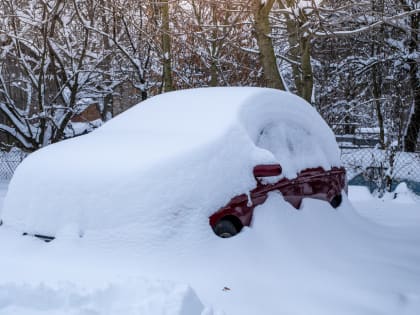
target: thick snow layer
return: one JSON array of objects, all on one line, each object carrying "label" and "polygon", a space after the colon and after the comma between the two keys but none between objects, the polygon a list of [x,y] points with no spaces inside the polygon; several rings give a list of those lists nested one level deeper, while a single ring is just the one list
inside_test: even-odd
[{"label": "thick snow layer", "polygon": [[350,199],[354,202],[355,201],[369,201],[373,199],[374,198],[367,187],[363,186],[354,186],[350,185],[348,188],[348,195]]},{"label": "thick snow layer", "polygon": [[[2,226],[0,230],[0,245],[2,252],[0,263],[0,306],[15,308],[20,311],[24,308],[34,312],[14,314],[37,314],[40,305],[49,307],[50,314],[66,314],[67,309],[77,314],[99,314],[110,305],[116,310],[121,306],[129,314],[136,309],[147,310],[146,305],[155,306],[157,310],[166,310],[165,305],[181,305],[183,301],[192,301],[192,311],[187,315],[209,315],[213,309],[222,311],[213,313],[229,315],[281,314],[312,315],[393,315],[398,314],[417,315],[420,308],[420,262],[418,225],[412,229],[405,226],[402,221],[400,226],[390,227],[378,225],[367,220],[354,211],[346,198],[338,209],[332,209],[329,204],[318,200],[305,199],[300,211],[295,210],[276,193],[272,193],[264,205],[257,207],[252,226],[231,239],[210,238],[197,243],[190,234],[175,243],[168,243],[163,250],[145,251],[139,239],[112,242],[108,239],[87,237],[74,239],[62,237],[48,244],[31,237],[23,237],[10,228]],[[387,200],[378,203],[384,216],[395,217],[402,214],[407,205],[402,203],[398,209]],[[188,286],[175,283],[187,283],[206,307],[202,309]],[[365,213],[369,212],[370,203],[359,203]],[[84,312],[87,306],[91,307],[92,312]],[[9,294],[9,298],[1,300],[1,296]],[[50,295],[53,305],[46,303]],[[164,283],[155,279],[167,279]],[[81,298],[77,303],[70,302]]]},{"label": "thick snow layer", "polygon": [[2,215],[4,224],[26,232],[53,235],[67,235],[81,236],[91,232],[108,230],[119,235],[126,234],[128,238],[144,239],[144,246],[157,244],[173,238],[181,231],[188,231],[197,238],[213,236],[208,224],[208,217],[236,195],[246,192],[255,187],[256,183],[251,171],[256,164],[281,163],[284,177],[294,177],[297,172],[305,168],[322,166],[326,169],[340,164],[339,153],[333,133],[315,110],[301,98],[278,90],[258,88],[207,88],[173,92],[153,97],[111,120],[90,134],[49,146],[32,154],[18,167],[10,184]]},{"label": "thick snow layer", "polygon": [[396,187],[392,194],[394,199],[397,201],[395,202],[403,203],[407,203],[414,204],[419,197],[410,190],[405,182],[402,182]]},{"label": "thick snow layer", "polygon": [[2,211],[4,199],[6,195],[7,189],[9,182],[10,181],[4,180],[0,180],[0,216]]},{"label": "thick snow layer", "polygon": [[150,282],[143,279],[126,283],[110,284],[103,288],[88,289],[67,281],[52,285],[43,283],[35,285],[26,283],[16,284],[12,283],[0,285],[0,314],[5,315],[94,315],[112,315],[116,314],[133,315],[201,315],[212,315],[211,310],[205,310],[195,293],[187,286],[180,285],[159,281]]},{"label": "thick snow layer", "polygon": [[405,183],[401,183],[397,187],[394,192],[387,193],[381,198],[374,197],[366,187],[358,186],[349,186],[349,198],[358,210],[361,215],[373,221],[387,226],[398,227],[412,227],[418,229],[420,226],[420,207],[419,198],[414,193],[410,191]]}]

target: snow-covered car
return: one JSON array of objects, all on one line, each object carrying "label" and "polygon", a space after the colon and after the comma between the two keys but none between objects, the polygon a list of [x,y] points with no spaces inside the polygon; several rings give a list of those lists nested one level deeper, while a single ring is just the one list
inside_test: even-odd
[{"label": "snow-covered car", "polygon": [[[215,214],[232,202],[234,196],[249,196],[247,203],[260,204],[255,198],[256,187],[267,195],[271,190],[283,193],[285,199],[290,201],[293,196],[278,186],[289,182],[288,188],[301,190],[296,198],[311,197],[323,199],[337,206],[344,186],[339,150],[332,131],[312,106],[293,94],[272,89],[260,88],[228,87],[192,89],[167,93],[149,99],[121,114],[89,134],[50,145],[29,155],[18,167],[10,183],[1,218],[5,225],[31,235],[54,237],[61,234],[88,235],[111,233],[115,235],[123,233],[144,239],[165,240],[190,231],[196,237],[201,233],[214,235],[209,225],[216,227]],[[281,165],[281,172],[265,174],[254,173],[254,167],[263,165]],[[294,185],[297,179],[313,180],[311,185]],[[249,225],[252,219],[248,217],[241,225]],[[222,236],[227,233],[218,229],[216,233]]]}]

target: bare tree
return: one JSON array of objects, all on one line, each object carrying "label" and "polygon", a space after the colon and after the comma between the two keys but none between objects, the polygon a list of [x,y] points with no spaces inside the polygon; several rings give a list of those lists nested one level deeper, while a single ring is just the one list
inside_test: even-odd
[{"label": "bare tree", "polygon": [[[49,2],[31,1],[2,1],[2,14],[4,18],[1,31],[4,45],[1,51],[0,78],[0,112],[3,116],[4,123],[0,124],[0,130],[11,138],[16,145],[30,151],[75,134],[71,127],[71,118],[92,104],[96,104],[103,94],[97,83],[101,81],[102,73],[96,70],[96,66],[106,57],[93,52],[94,42],[89,31],[81,27],[74,17],[74,9],[66,0],[58,0]],[[90,24],[93,16],[90,16]]]},{"label": "bare tree", "polygon": [[254,24],[255,37],[257,41],[259,49],[259,54],[260,62],[263,68],[263,73],[267,86],[270,87],[285,90],[285,86],[277,65],[277,60],[275,54],[271,37],[271,27],[269,17],[270,12],[276,0],[269,0],[265,1],[257,0],[253,0],[252,9]]}]

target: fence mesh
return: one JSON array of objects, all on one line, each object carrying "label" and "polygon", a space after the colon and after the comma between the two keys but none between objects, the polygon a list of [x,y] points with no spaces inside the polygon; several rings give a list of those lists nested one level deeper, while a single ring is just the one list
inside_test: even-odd
[{"label": "fence mesh", "polygon": [[350,185],[360,185],[367,186],[371,191],[381,195],[387,191],[393,192],[400,183],[405,183],[409,189],[413,192],[416,199],[420,199],[420,153],[412,153],[390,150],[382,150],[375,148],[351,148],[345,147],[341,149],[341,159],[346,169]]},{"label": "fence mesh", "polygon": [[7,152],[5,151],[0,151],[0,180],[10,180],[13,175],[14,172],[17,167],[27,155],[28,154],[24,152],[16,149]]}]

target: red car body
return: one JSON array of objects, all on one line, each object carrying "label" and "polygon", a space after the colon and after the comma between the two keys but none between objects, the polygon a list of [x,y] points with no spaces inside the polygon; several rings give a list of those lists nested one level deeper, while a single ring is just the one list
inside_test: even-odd
[{"label": "red car body", "polygon": [[283,196],[294,208],[299,209],[303,198],[312,198],[327,201],[335,208],[340,205],[342,198],[341,193],[343,189],[347,192],[346,176],[344,168],[334,167],[327,171],[320,167],[316,168],[306,169],[300,172],[296,178],[290,179],[284,178],[274,183],[270,183],[264,184],[262,178],[272,176],[277,176],[281,174],[281,169],[280,165],[259,165],[254,168],[254,175],[256,179],[257,186],[247,194],[242,194],[232,198],[228,204],[209,217],[210,225],[215,231],[217,224],[223,220],[227,220],[233,224],[238,232],[245,226],[249,226],[251,224],[253,213],[255,207],[264,203],[268,197],[268,193],[274,191],[279,191]]}]

